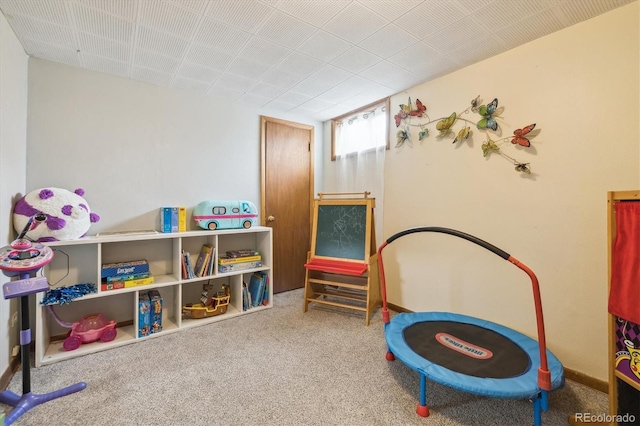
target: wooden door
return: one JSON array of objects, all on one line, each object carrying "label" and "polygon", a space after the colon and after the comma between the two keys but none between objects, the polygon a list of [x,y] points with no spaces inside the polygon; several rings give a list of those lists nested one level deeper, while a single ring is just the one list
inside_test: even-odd
[{"label": "wooden door", "polygon": [[274,293],[286,291],[303,287],[305,278],[305,265],[310,247],[311,209],[313,198],[313,142],[314,130],[313,126],[290,122],[263,116],[261,120],[261,177],[261,210],[262,224],[273,229],[273,287]]}]

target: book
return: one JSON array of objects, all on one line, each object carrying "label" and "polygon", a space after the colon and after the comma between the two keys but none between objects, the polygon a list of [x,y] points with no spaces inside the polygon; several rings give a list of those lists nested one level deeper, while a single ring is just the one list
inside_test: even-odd
[{"label": "book", "polygon": [[249,249],[242,249],[240,250],[228,251],[226,252],[226,256],[231,258],[240,257],[253,256],[260,255],[260,254],[257,250]]},{"label": "book", "polygon": [[261,260],[261,256],[259,255],[252,255],[254,256],[232,257],[224,256],[220,256],[218,260],[218,264],[224,265],[227,264],[232,264],[246,262]]},{"label": "book", "polygon": [[269,301],[269,292],[270,280],[269,275],[263,272],[258,272],[263,275],[265,282],[262,303],[265,306],[267,306]]},{"label": "book", "polygon": [[170,233],[171,231],[171,208],[169,207],[161,207],[160,210],[160,232],[165,233]]},{"label": "book", "polygon": [[226,265],[218,265],[218,272],[224,273],[225,272],[231,272],[244,270],[249,269],[258,268],[262,266],[262,261],[252,261],[250,262],[245,262]]},{"label": "book", "polygon": [[262,275],[255,273],[252,274],[249,282],[248,289],[252,302],[252,307],[257,307],[262,303],[262,299],[264,290],[264,281]]},{"label": "book", "polygon": [[169,232],[178,232],[178,220],[179,222],[178,213],[178,207],[171,207],[171,231]]},{"label": "book", "polygon": [[216,247],[214,247],[212,251],[208,265],[207,275],[212,275],[214,272],[215,257],[216,251]]},{"label": "book", "polygon": [[242,303],[243,301],[243,311],[245,311],[249,309],[250,303],[248,288],[247,283],[243,281],[242,285],[243,295]]},{"label": "book", "polygon": [[187,219],[186,216],[186,207],[182,206],[178,206],[178,232],[186,232]]},{"label": "book", "polygon": [[111,282],[105,282],[101,283],[101,290],[106,291],[139,286],[152,284],[156,281],[153,276],[148,277],[140,279],[130,280]]},{"label": "book", "polygon": [[196,263],[194,271],[196,276],[201,277],[206,275],[206,272],[213,248],[211,245],[205,244],[202,247],[198,257]]},{"label": "book", "polygon": [[191,257],[189,252],[185,250],[184,255],[184,257],[186,269],[186,279],[195,278],[195,275],[192,262],[191,261]]}]

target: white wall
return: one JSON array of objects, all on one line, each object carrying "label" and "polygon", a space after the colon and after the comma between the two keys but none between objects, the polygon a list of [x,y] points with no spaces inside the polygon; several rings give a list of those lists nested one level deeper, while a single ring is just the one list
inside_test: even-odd
[{"label": "white wall", "polygon": [[[26,172],[27,81],[28,57],[11,29],[4,16],[0,13],[0,246],[6,246],[14,237],[11,219],[11,212],[15,200],[23,195],[25,190]],[[0,374],[4,373],[9,366],[10,356],[10,348],[18,343],[18,324],[11,329],[10,324],[10,315],[18,310],[17,299],[6,300],[0,296]],[[0,273],[0,286],[9,280]]]},{"label": "white wall", "polygon": [[[474,128],[472,141],[456,147],[450,138],[438,139],[435,123],[429,126],[432,135],[418,143],[417,128],[412,129],[413,147],[394,148],[387,154],[385,174],[384,239],[405,228],[420,225],[450,227],[475,235],[505,250],[532,268],[541,282],[548,346],[568,368],[607,381],[607,191],[636,189],[640,183],[639,104],[639,22],[638,3],[634,3],[391,97],[392,113],[410,96],[423,102],[431,119],[462,111],[477,94],[487,103],[497,96],[504,109],[500,123],[503,137],[530,123],[538,123],[531,149],[517,149],[509,142],[501,146],[504,152],[522,162],[531,163],[532,175],[518,174],[511,163],[496,154],[485,160],[480,147],[486,136]],[[498,322],[530,335],[536,335],[529,277],[497,256],[455,238],[433,235],[413,238],[385,252],[385,268],[389,278],[389,302],[417,311],[434,310],[463,312]],[[477,122],[477,114],[464,116]]]},{"label": "white wall", "polygon": [[[91,226],[89,234],[110,230],[158,229],[160,206],[186,205],[190,212],[198,202],[209,199],[248,199],[260,205],[260,114],[315,125],[316,150],[321,150],[322,132],[321,123],[290,115],[231,104],[212,98],[37,59],[30,58],[29,74],[27,191],[42,187],[53,186],[72,190],[81,186],[92,210],[101,216],[101,221]],[[315,167],[319,175],[322,167]]]}]

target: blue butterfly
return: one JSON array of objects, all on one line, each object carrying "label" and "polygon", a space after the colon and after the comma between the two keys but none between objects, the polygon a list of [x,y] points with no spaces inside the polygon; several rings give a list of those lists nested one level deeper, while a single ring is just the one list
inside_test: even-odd
[{"label": "blue butterfly", "polygon": [[490,129],[494,131],[498,130],[498,124],[492,115],[494,114],[497,108],[498,104],[498,99],[494,98],[492,102],[485,106],[485,105],[480,106],[478,113],[484,117],[477,123],[477,129]]}]

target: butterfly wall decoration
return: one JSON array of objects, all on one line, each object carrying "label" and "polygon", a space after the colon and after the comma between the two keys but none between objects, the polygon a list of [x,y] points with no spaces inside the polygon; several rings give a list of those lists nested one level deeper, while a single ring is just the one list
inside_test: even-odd
[{"label": "butterfly wall decoration", "polygon": [[[498,107],[498,98],[494,97],[492,101],[483,105],[479,95],[470,101],[470,106],[461,112],[454,112],[447,116],[438,118],[432,120],[427,113],[427,108],[418,98],[414,107],[410,96],[407,104],[400,104],[400,111],[393,117],[397,128],[404,122],[403,127],[398,131],[396,148],[402,146],[406,143],[411,147],[411,139],[410,126],[420,127],[417,140],[421,141],[429,135],[428,125],[435,123],[436,130],[438,130],[438,138],[456,134],[452,143],[468,140],[473,144],[473,134],[472,127],[484,132],[498,132],[500,116],[505,107]],[[531,174],[530,163],[523,163],[510,156],[500,149],[500,145],[510,141],[512,145],[527,148],[531,147],[532,130],[536,127],[535,123],[513,130],[513,136],[504,137],[497,139],[488,137],[481,145],[483,157],[488,157],[492,154],[496,154],[512,162],[517,173]],[[469,120],[464,116],[471,113],[479,114],[480,118],[476,121]],[[463,127],[456,132],[453,129],[457,122],[463,122]],[[418,124],[411,121],[416,119],[423,119]]]}]

